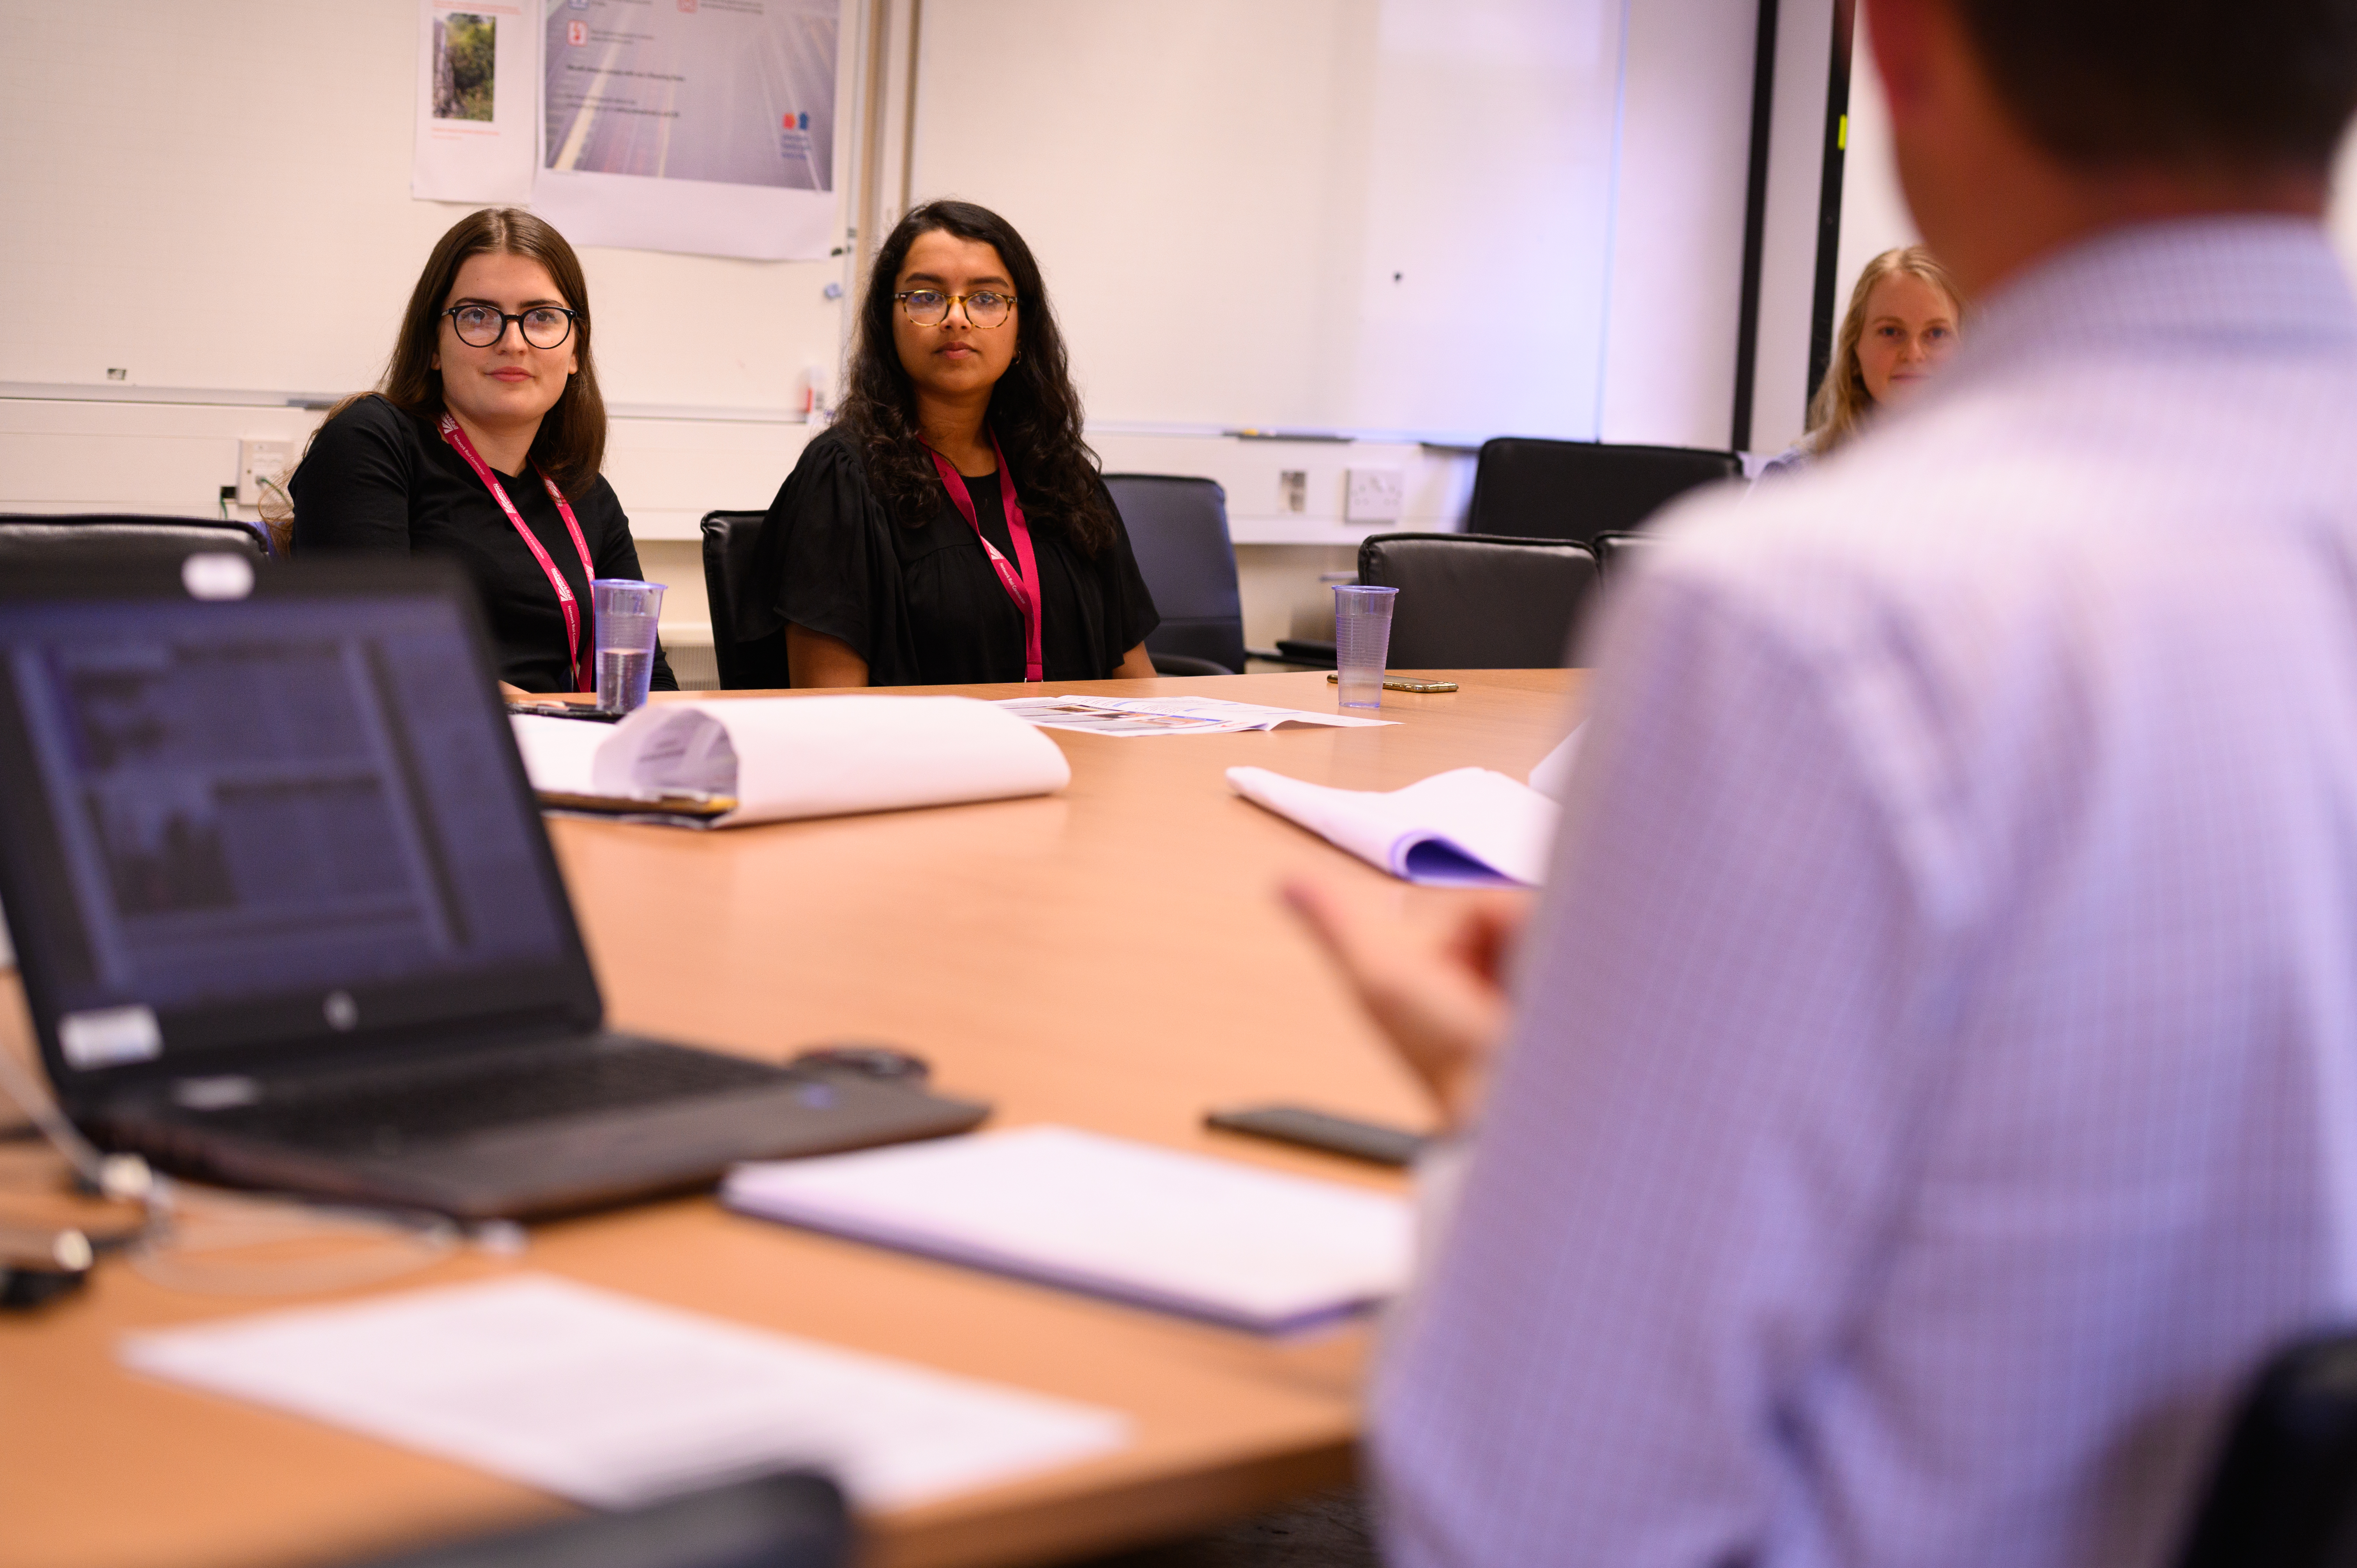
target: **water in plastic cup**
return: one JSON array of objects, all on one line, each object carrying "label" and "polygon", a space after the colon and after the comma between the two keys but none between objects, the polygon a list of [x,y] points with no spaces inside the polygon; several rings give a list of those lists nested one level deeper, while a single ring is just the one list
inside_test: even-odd
[{"label": "water in plastic cup", "polygon": [[611,713],[629,713],[643,705],[647,699],[657,643],[659,615],[666,585],[625,579],[597,579],[592,582],[596,687],[598,709]]},{"label": "water in plastic cup", "polygon": [[1397,588],[1355,585],[1334,585],[1339,698],[1341,707],[1380,707],[1393,610],[1398,592]]}]

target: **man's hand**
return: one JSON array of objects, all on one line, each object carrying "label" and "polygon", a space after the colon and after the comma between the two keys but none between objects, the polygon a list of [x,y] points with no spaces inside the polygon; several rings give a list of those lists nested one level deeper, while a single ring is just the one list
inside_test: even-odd
[{"label": "man's hand", "polygon": [[1476,1112],[1489,1067],[1510,1018],[1503,973],[1531,907],[1532,896],[1520,892],[1475,893],[1452,903],[1448,921],[1435,928],[1367,913],[1322,883],[1298,879],[1285,886],[1282,895],[1325,946],[1356,990],[1361,1004],[1436,1100],[1448,1131],[1468,1126]]}]

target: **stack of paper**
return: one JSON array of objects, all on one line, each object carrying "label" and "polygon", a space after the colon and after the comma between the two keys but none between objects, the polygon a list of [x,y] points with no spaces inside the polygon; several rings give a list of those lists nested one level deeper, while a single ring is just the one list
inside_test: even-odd
[{"label": "stack of paper", "polygon": [[1057,697],[1029,697],[1002,700],[994,705],[1038,726],[1122,736],[1265,731],[1287,725],[1363,727],[1394,725],[1396,721],[1333,713],[1315,712],[1201,697],[1114,698],[1070,694]]},{"label": "stack of paper", "polygon": [[133,1369],[296,1413],[474,1466],[595,1507],[622,1508],[759,1472],[797,1466],[826,1469],[864,1509],[909,1507],[1107,1453],[1126,1442],[1124,1414],[731,1324],[547,1276],[526,1275],[127,1337],[121,1356]]},{"label": "stack of paper", "polygon": [[1225,772],[1231,786],[1242,796],[1318,833],[1340,848],[1406,881],[1440,886],[1539,885],[1543,881],[1557,819],[1557,803],[1528,785],[1491,770],[1470,767],[1442,773],[1394,791],[1355,791],[1308,783],[1257,768],[1237,767]]},{"label": "stack of paper", "polygon": [[612,726],[527,714],[511,717],[529,778],[545,803],[715,827],[1050,793],[1069,783],[1070,768],[1060,750],[1036,729],[985,703],[961,697],[815,696],[649,704]]},{"label": "stack of paper", "polygon": [[1411,1264],[1411,1213],[1404,1200],[1350,1185],[1313,1180],[1058,1126],[1038,1126],[839,1155],[741,1166],[723,1185],[723,1202],[742,1211],[1258,1330],[1288,1329],[1379,1302],[1405,1286]]}]

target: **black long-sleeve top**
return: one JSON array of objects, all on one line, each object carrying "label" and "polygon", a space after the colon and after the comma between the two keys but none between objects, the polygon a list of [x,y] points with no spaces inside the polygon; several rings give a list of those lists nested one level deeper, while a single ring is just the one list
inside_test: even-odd
[{"label": "black long-sleeve top", "polygon": [[[288,486],[295,508],[294,555],[362,553],[438,555],[459,563],[476,582],[499,660],[500,679],[529,692],[571,691],[563,611],[544,573],[480,478],[430,423],[372,396],[361,399],[321,427]],[[584,654],[593,646],[592,593],[562,517],[537,473],[499,477],[511,499],[578,598]],[[626,515],[602,475],[578,497],[568,496],[597,577],[638,579],[642,575]],[[676,690],[676,681],[659,648],[651,685]]]},{"label": "black long-sleeve top", "polygon": [[[773,634],[789,622],[842,640],[866,661],[872,685],[1021,682],[1026,671],[1023,619],[945,487],[922,527],[905,527],[891,517],[867,480],[864,459],[846,433],[832,428],[813,438],[768,512],[757,546],[753,583],[739,605],[737,636],[748,641]],[[1094,558],[1085,555],[1053,523],[1034,520],[1030,530],[1041,585],[1043,678],[1049,682],[1106,679],[1159,620],[1109,494],[1104,502],[1116,520],[1115,539]],[[1011,562],[1016,556],[1006,518],[1000,476],[964,478],[983,532]]]}]

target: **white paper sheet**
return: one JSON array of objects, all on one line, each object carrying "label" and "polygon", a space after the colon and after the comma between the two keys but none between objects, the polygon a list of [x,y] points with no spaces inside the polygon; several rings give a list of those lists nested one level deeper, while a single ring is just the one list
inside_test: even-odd
[{"label": "white paper sheet", "polygon": [[594,792],[593,771],[597,748],[611,736],[613,727],[595,721],[566,719],[531,714],[511,714],[509,718],[529,778],[537,789],[580,794]]},{"label": "white paper sheet", "polygon": [[1299,1177],[1060,1126],[1036,1126],[823,1157],[739,1166],[723,1186],[723,1202],[740,1210],[1267,1332],[1300,1326],[1380,1301],[1405,1286],[1411,1256],[1411,1215],[1404,1200],[1358,1187]]},{"label": "white paper sheet", "polygon": [[725,826],[1051,793],[1070,782],[1070,765],[1053,741],[991,704],[958,696],[813,696],[649,704],[615,725],[522,714],[510,716],[530,779],[542,792],[652,800],[668,791],[734,796],[739,806],[712,824]]},{"label": "white paper sheet", "polygon": [[1584,733],[1584,725],[1574,726],[1565,738],[1533,768],[1528,776],[1528,782],[1533,789],[1558,802],[1562,801],[1568,789],[1572,771],[1579,751]]},{"label": "white paper sheet", "polygon": [[[417,199],[494,205],[520,205],[531,197],[537,144],[539,51],[538,5],[511,0],[418,0],[419,59],[411,195]],[[488,55],[494,66],[488,83],[475,77]]]},{"label": "white paper sheet", "polygon": [[1338,727],[1362,727],[1394,724],[1397,721],[1254,704],[1211,698],[1177,697],[1125,698],[1067,695],[1000,700],[995,705],[1037,726],[1127,736],[1153,735],[1230,733],[1271,730],[1289,725]]},{"label": "white paper sheet", "polygon": [[1320,835],[1337,846],[1405,880],[1436,886],[1540,885],[1544,879],[1558,815],[1556,802],[1521,781],[1485,768],[1451,769],[1394,791],[1354,791],[1309,783],[1254,767],[1227,768],[1226,779],[1242,796]]},{"label": "white paper sheet", "polygon": [[1124,1414],[751,1328],[543,1275],[527,1274],[125,1337],[121,1359],[134,1369],[303,1415],[468,1464],[597,1507],[620,1508],[757,1471],[811,1463],[830,1470],[861,1508],[909,1507],[1104,1454],[1127,1441]]}]

